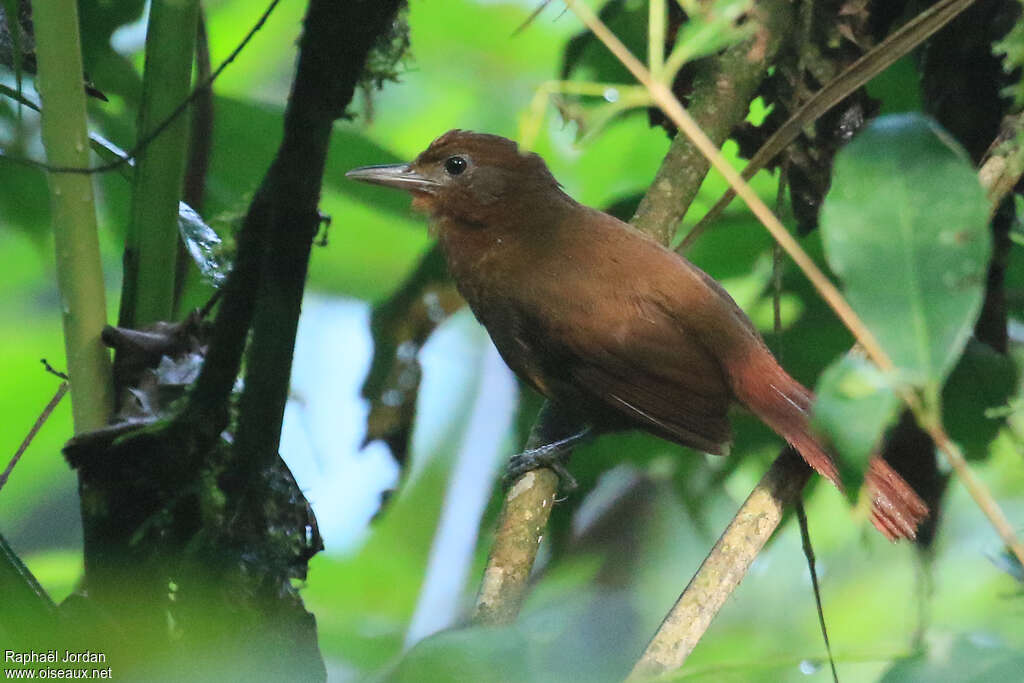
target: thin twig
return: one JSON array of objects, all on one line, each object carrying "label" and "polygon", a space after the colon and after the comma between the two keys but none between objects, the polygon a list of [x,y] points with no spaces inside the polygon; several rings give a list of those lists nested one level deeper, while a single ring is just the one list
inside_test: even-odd
[{"label": "thin twig", "polygon": [[940,423],[928,424],[922,421],[922,416],[915,411],[915,416],[941,451],[975,502],[989,520],[1002,540],[1023,565],[1024,563],[1024,544],[1017,538],[1013,527],[984,483],[979,480],[966,461],[960,448],[951,440]]},{"label": "thin twig", "polygon": [[43,358],[39,360],[43,365],[45,371],[65,381],[69,380],[69,376],[65,373],[57,370],[49,363],[47,359]]},{"label": "thin twig", "polygon": [[538,5],[524,21],[513,31],[512,36],[516,36],[526,29],[540,14],[546,7],[550,4],[551,0],[542,0]]},{"label": "thin twig", "polygon": [[815,600],[820,627],[834,683],[840,683],[830,642],[822,604],[820,588],[816,568],[816,561],[809,533],[808,522],[803,502],[798,496],[795,506],[801,537],[802,546],[807,562]]},{"label": "thin twig", "polygon": [[[66,379],[61,383],[53,396],[39,415],[5,469],[0,475],[0,490],[2,490],[14,468],[43,425],[68,391],[69,384]],[[52,370],[47,364],[48,369]]]}]

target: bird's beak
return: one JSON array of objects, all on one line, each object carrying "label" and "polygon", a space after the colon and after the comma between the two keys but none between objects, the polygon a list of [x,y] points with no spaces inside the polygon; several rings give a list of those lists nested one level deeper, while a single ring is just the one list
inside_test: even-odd
[{"label": "bird's beak", "polygon": [[427,178],[415,171],[407,164],[394,164],[359,167],[346,172],[346,177],[362,182],[411,191],[434,193],[440,185],[436,182]]}]

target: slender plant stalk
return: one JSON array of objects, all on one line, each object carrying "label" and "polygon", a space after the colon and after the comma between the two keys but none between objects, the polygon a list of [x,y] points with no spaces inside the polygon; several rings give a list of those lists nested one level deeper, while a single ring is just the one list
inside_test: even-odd
[{"label": "slender plant stalk", "polygon": [[[100,340],[100,332],[106,324],[105,294],[98,240],[92,176],[84,174],[50,173],[48,177],[52,208],[57,277],[62,309],[66,356],[75,431],[79,433],[104,426],[112,410],[113,394],[109,353]],[[49,164],[65,167],[87,167],[89,160],[89,143],[86,124],[86,108],[76,0],[45,0],[33,3],[38,71],[37,86],[42,102],[42,136]]]},{"label": "slender plant stalk", "polygon": [[0,491],[5,486],[11,473],[41,428],[68,391],[69,386],[67,381],[63,381],[34,423],[4,470],[0,474]]},{"label": "slender plant stalk", "polygon": [[650,0],[649,5],[648,36],[648,61],[651,73],[659,77],[664,67],[664,57],[667,11],[665,0]]},{"label": "slender plant stalk", "polygon": [[[175,288],[176,260],[178,237],[177,218],[186,161],[188,140],[188,117],[180,116],[141,151],[137,160],[133,185],[131,217],[126,245],[123,289],[119,324],[124,327],[138,328],[172,317]],[[139,117],[138,136],[142,139],[189,97],[193,58],[198,19],[198,0],[153,0],[147,33],[143,94]]]}]

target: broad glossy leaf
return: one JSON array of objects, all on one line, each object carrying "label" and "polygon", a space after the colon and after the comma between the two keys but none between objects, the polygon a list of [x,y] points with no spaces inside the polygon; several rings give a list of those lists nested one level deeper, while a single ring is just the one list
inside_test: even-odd
[{"label": "broad glossy leaf", "polygon": [[842,281],[845,295],[894,362],[903,379],[919,387],[928,387],[933,397],[965,346],[982,302],[986,266],[991,253],[987,201],[968,158],[934,122],[918,114],[885,116],[875,121],[837,156],[833,185],[823,210],[821,223],[827,260]]}]

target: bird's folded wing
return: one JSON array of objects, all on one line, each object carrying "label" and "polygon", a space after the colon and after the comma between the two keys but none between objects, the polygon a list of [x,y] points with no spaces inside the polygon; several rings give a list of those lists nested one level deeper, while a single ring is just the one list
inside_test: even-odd
[{"label": "bird's folded wing", "polygon": [[716,358],[675,321],[654,308],[647,310],[632,304],[619,308],[625,315],[612,326],[605,320],[590,325],[585,321],[577,321],[581,334],[574,335],[572,348],[567,349],[565,371],[579,390],[604,403],[606,407],[644,428],[664,438],[711,453],[723,453],[732,437],[727,415],[732,395]]}]

